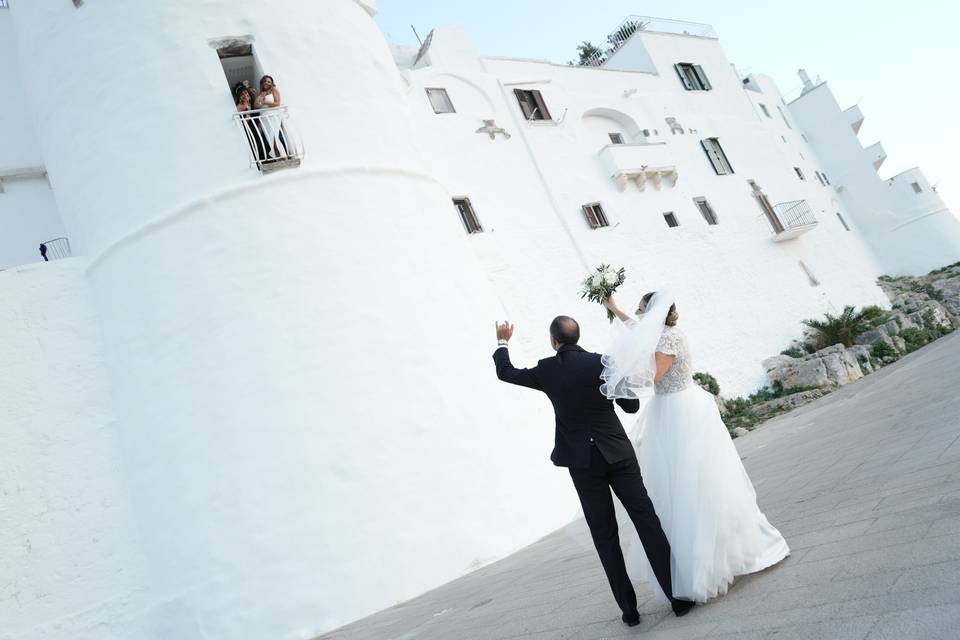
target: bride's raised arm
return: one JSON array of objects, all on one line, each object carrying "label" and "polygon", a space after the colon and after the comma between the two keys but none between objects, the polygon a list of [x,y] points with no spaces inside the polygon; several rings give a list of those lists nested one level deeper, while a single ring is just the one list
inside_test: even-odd
[{"label": "bride's raised arm", "polygon": [[603,303],[605,307],[611,311],[614,315],[622,321],[626,322],[632,318],[629,315],[619,309],[612,295],[605,299]]}]

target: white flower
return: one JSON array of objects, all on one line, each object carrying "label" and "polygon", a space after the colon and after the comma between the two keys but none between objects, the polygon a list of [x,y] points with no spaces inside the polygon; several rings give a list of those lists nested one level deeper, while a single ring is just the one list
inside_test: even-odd
[{"label": "white flower", "polygon": [[612,272],[606,272],[603,277],[603,279],[607,284],[612,285],[616,283],[618,279],[617,273]]},{"label": "white flower", "polygon": [[589,279],[589,286],[592,288],[597,288],[601,284],[602,280],[602,276],[599,274],[593,274]]}]

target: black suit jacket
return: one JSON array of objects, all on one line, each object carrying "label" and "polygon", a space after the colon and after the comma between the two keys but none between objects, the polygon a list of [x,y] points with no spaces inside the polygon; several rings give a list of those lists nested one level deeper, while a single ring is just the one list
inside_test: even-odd
[{"label": "black suit jacket", "polygon": [[[590,464],[591,438],[608,464],[636,457],[635,452],[615,412],[613,403],[600,392],[602,366],[600,354],[588,352],[576,345],[562,345],[555,356],[540,360],[536,367],[519,370],[512,365],[507,347],[500,347],[493,354],[497,375],[500,380],[542,391],[547,395],[553,405],[556,418],[555,444],[551,457],[554,465],[573,468],[588,468]],[[618,400],[616,402],[628,413],[636,413],[639,409],[639,400]]]}]

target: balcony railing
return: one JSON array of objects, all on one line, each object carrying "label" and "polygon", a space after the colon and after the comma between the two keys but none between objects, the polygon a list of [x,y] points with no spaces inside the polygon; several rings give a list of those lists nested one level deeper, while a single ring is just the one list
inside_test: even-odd
[{"label": "balcony railing", "polygon": [[58,237],[44,242],[40,244],[39,249],[40,254],[44,261],[67,258],[72,257],[71,247],[68,239],[64,237]]},{"label": "balcony railing", "polygon": [[795,238],[811,230],[817,226],[818,222],[806,200],[798,200],[776,204],[773,208],[775,219],[771,221],[775,243]]},{"label": "balcony railing", "polygon": [[245,134],[250,152],[250,164],[266,174],[279,169],[299,166],[304,154],[302,144],[291,123],[286,105],[272,108],[258,109],[234,113],[235,121]]},{"label": "balcony railing", "polygon": [[605,45],[601,45],[601,49],[588,59],[585,66],[600,66],[638,31],[643,31],[711,38],[716,39],[718,36],[712,26],[705,24],[643,16],[631,15],[624,19],[616,30],[606,36]]}]

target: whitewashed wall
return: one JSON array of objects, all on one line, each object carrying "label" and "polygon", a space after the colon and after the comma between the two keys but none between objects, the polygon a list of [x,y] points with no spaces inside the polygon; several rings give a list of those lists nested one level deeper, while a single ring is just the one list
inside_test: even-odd
[{"label": "whitewashed wall", "polygon": [[[823,83],[790,103],[791,112],[808,136],[853,218],[866,236],[887,275],[923,275],[931,270],[960,260],[960,222],[926,180],[919,169],[913,169],[887,180],[881,178],[850,125],[849,113],[842,111],[827,83]],[[921,184],[923,191],[916,193],[910,185],[915,181]]]},{"label": "whitewashed wall", "polygon": [[141,607],[140,592],[145,584],[124,461],[118,443],[118,426],[111,401],[98,320],[84,274],[86,261],[78,258],[11,268],[0,273],[0,354],[0,498],[0,562],[5,577],[0,583],[0,637],[4,640],[48,640],[56,638],[98,640],[140,637],[135,621]]},{"label": "whitewashed wall", "polygon": [[[40,142],[61,207],[90,257],[88,274],[103,327],[109,379],[116,400],[121,446],[148,586],[138,618],[143,638],[305,638],[431,588],[536,539],[576,514],[568,479],[547,461],[552,438],[548,404],[519,402],[496,381],[491,360],[494,320],[505,312],[451,211],[450,190],[427,170],[418,153],[398,69],[365,7],[348,0],[287,2],[282,12],[259,1],[133,3],[106,0],[74,8],[71,3],[21,3],[13,9],[26,92],[38,117]],[[251,34],[262,69],[274,76],[309,152],[301,167],[265,177],[248,167],[246,141],[233,123],[233,104],[211,40]],[[85,111],[81,128],[66,95],[97,108]],[[46,623],[40,611],[18,618],[19,626]],[[91,148],[108,161],[88,163]]]},{"label": "whitewashed wall", "polygon": [[[605,262],[626,266],[631,277],[622,294],[626,306],[648,290],[669,286],[678,292],[683,325],[696,349],[696,368],[714,373],[726,394],[748,393],[765,382],[760,360],[783,349],[801,333],[800,320],[843,309],[843,305],[887,304],[874,279],[881,271],[859,231],[846,232],[834,213],[844,210],[835,193],[814,179],[820,166],[798,132],[787,129],[774,107],[781,99],[772,82],[764,81],[774,120],[761,116],[715,40],[649,33],[637,36],[660,73],[584,69],[535,61],[483,58],[483,72],[447,40],[465,37],[457,30],[434,30],[433,42],[460,53],[445,60],[432,47],[431,65],[411,71],[409,96],[419,123],[420,141],[433,170],[453,193],[470,197],[487,232],[468,238],[512,316],[519,324],[527,361],[544,354],[545,325],[557,313],[571,313],[584,322],[584,344],[601,351],[608,336],[602,311],[576,299],[577,284],[587,266]],[[650,165],[668,162],[679,169],[677,186],[639,191],[632,183],[622,192],[604,171],[598,154],[609,141],[604,125],[615,131],[650,129],[650,141],[666,142],[666,147],[640,147],[651,155]],[[807,199],[821,223],[815,230],[794,241],[773,244],[767,223],[746,180],[759,182],[773,202]],[[557,125],[525,122],[512,92],[515,87],[540,90]],[[673,69],[675,61],[702,64],[715,90],[707,92],[685,92]],[[718,136],[736,174],[717,177],[705,156],[699,140]],[[427,87],[446,87],[458,113],[434,115],[423,90]],[[591,230],[579,206],[600,200],[611,221],[611,228]],[[482,119],[492,119],[513,135],[509,140],[474,133]],[[708,198],[721,223],[709,227],[692,203],[698,195]],[[686,128],[683,135],[670,133],[665,117],[674,117]],[[798,261],[803,260],[821,281],[812,288]],[[682,226],[668,229],[661,215],[674,211]],[[792,168],[801,164],[809,179],[800,182]]]},{"label": "whitewashed wall", "polygon": [[0,184],[0,269],[42,260],[38,249],[41,242],[66,235],[49,183],[43,178],[32,178],[24,180],[3,180],[3,175],[40,167],[44,164],[29,105],[23,98],[24,92],[16,59],[16,46],[10,10],[0,10],[0,60],[2,65],[4,92],[9,97],[0,110]]}]

